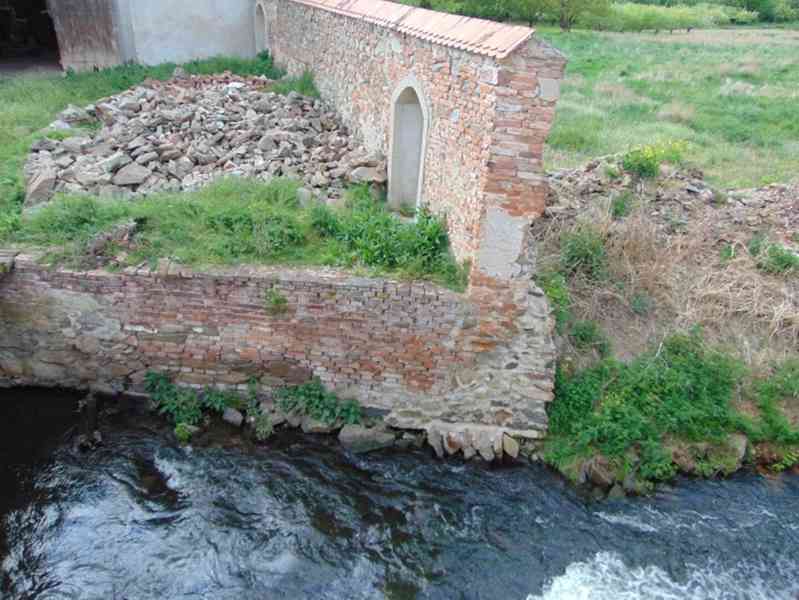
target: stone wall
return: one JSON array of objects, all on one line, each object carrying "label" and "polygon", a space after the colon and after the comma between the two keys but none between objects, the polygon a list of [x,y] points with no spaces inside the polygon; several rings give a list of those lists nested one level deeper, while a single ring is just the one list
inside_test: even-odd
[{"label": "stone wall", "polygon": [[[464,296],[427,283],[409,283],[359,278],[332,270],[282,270],[267,268],[240,268],[197,273],[162,262],[158,270],[132,268],[120,273],[55,270],[39,266],[34,256],[3,257],[0,278],[0,379],[3,383],[84,387],[94,385],[139,392],[147,370],[167,370],[183,385],[242,386],[254,376],[265,388],[306,381],[314,375],[346,397],[356,397],[366,406],[387,410],[389,423],[405,428],[427,429],[439,422],[456,431],[483,430],[537,438],[546,428],[545,404],[552,398],[552,325],[544,297],[532,286],[516,300],[515,315],[493,314],[486,303],[476,304]],[[272,289],[287,300],[285,312],[272,310],[264,299]],[[500,342],[506,331],[510,317],[515,334]]]},{"label": "stone wall", "polygon": [[[528,223],[542,213],[546,193],[540,174],[544,140],[553,121],[557,90],[566,62],[560,53],[533,37],[509,56],[501,60],[401,33],[370,20],[353,18],[298,0],[257,0],[266,16],[266,45],[278,63],[297,76],[307,69],[313,72],[322,96],[333,104],[368,149],[390,156],[392,107],[399,92],[410,86],[418,91],[428,121],[423,166],[422,203],[435,212],[446,214],[454,251],[460,260],[475,259],[483,241],[489,207],[497,206],[516,215],[523,212]],[[521,239],[514,237],[516,256],[521,252]]]}]

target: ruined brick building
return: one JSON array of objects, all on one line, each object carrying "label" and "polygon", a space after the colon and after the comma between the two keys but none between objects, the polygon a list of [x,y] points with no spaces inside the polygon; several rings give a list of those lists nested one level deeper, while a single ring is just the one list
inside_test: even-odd
[{"label": "ruined brick building", "polygon": [[[263,372],[308,373],[359,398],[366,405],[386,410],[391,425],[440,432],[455,450],[473,447],[463,440],[483,435],[538,438],[547,428],[546,406],[553,399],[554,361],[553,325],[547,300],[534,283],[535,249],[528,244],[530,224],[543,213],[548,192],[542,165],[543,146],[553,121],[566,59],[528,28],[440,13],[379,0],[233,0],[223,3],[235,16],[191,55],[193,35],[209,37],[205,0],[169,2],[172,22],[186,10],[203,12],[199,34],[188,20],[180,35],[180,52],[149,29],[152,17],[130,19],[123,14],[157,4],[148,0],[107,0],[111,22],[128,22],[127,38],[113,40],[110,62],[120,62],[127,51],[144,63],[175,52],[185,58],[207,54],[233,37],[244,55],[267,51],[294,76],[310,70],[325,101],[335,106],[352,132],[368,150],[387,156],[389,202],[423,207],[446,217],[454,254],[472,265],[467,294],[454,294],[427,284],[407,284],[289,271],[237,270],[223,274],[191,274],[179,265],[121,274],[46,275],[31,258],[18,257],[16,274],[0,282],[0,310],[3,289],[19,298],[6,313],[28,315],[43,294],[51,299],[45,309],[56,315],[76,315],[75,293],[103,322],[99,357],[118,385],[135,385],[149,366],[172,369],[180,382],[197,385],[241,382],[257,367]],[[38,383],[36,350],[3,358],[0,338],[0,379]],[[257,308],[263,289],[279,285],[293,306],[289,317],[264,321]],[[39,347],[62,334],[29,330],[30,316],[2,325]],[[60,358],[64,376],[99,362],[77,347]],[[60,41],[69,35],[55,14]],[[55,372],[50,354],[44,378]]]}]

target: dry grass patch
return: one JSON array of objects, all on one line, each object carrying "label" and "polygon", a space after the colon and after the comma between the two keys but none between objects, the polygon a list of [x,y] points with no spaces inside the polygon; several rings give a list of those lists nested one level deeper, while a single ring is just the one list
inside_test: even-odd
[{"label": "dry grass patch", "polygon": [[678,101],[673,101],[664,106],[659,110],[657,115],[659,119],[665,120],[677,123],[688,124],[692,122],[696,115],[696,111],[694,107]]},{"label": "dry grass patch", "polygon": [[759,268],[759,259],[747,250],[748,240],[733,217],[722,208],[709,206],[676,223],[676,212],[658,204],[648,190],[637,196],[637,205],[627,217],[613,218],[610,199],[602,199],[587,206],[577,219],[554,217],[535,230],[539,248],[540,269],[555,270],[562,261],[563,238],[587,227],[604,241],[607,273],[603,278],[585,277],[578,273],[569,280],[573,320],[597,322],[608,335],[616,355],[623,359],[635,356],[670,333],[700,326],[709,342],[723,346],[752,366],[764,365],[795,353],[799,339],[799,274],[771,275]]}]

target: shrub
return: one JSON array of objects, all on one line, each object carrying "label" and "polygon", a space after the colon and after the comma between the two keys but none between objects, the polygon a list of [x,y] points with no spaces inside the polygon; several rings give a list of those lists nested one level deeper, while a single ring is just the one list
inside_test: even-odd
[{"label": "shrub", "polygon": [[226,408],[237,408],[241,400],[236,393],[212,388],[206,387],[203,393],[202,402],[202,407],[207,409],[219,414],[223,414]]},{"label": "shrub", "polygon": [[663,446],[664,436],[690,441],[723,441],[736,425],[735,415],[730,406],[733,391],[745,373],[742,366],[730,357],[706,346],[699,335],[695,333],[674,335],[666,339],[660,347],[628,363],[607,359],[590,368],[571,374],[559,368],[556,377],[556,397],[550,408],[550,438],[546,452],[547,460],[559,466],[567,465],[575,459],[600,452],[612,460],[623,462],[628,450],[637,448],[640,460],[640,475],[651,480],[668,479],[674,472]]},{"label": "shrub", "polygon": [[171,381],[167,375],[153,372],[148,372],[145,378],[145,389],[150,394],[152,402],[160,414],[169,416],[174,423],[192,426],[196,425],[202,420],[202,404],[197,394],[194,390],[176,387]]},{"label": "shrub", "polygon": [[297,413],[307,415],[317,420],[331,425],[340,422],[347,424],[358,424],[362,419],[360,407],[356,401],[350,400],[342,403],[335,394],[327,391],[317,378],[311,382],[301,385],[282,388],[277,395],[280,408],[288,413]]},{"label": "shrub", "polygon": [[588,13],[581,17],[579,23],[586,28],[608,31],[626,32],[685,30],[714,27],[736,23],[740,24],[753,22],[758,19],[758,13],[737,7],[694,2],[688,7],[689,1],[675,6],[658,6],[651,2],[623,2],[611,4],[607,10]]},{"label": "shrub", "polygon": [[601,358],[609,355],[611,351],[611,344],[609,339],[596,322],[592,321],[577,321],[572,327],[570,334],[570,338],[574,346],[579,350],[593,350],[597,352]]},{"label": "shrub", "polygon": [[265,441],[273,435],[274,429],[270,416],[260,411],[254,418],[254,430],[256,439],[261,442]]},{"label": "shrub", "polygon": [[620,219],[630,214],[633,203],[633,195],[628,191],[626,191],[614,197],[611,202],[611,214],[616,219]]},{"label": "shrub", "polygon": [[799,256],[791,250],[783,246],[775,244],[772,244],[767,247],[765,254],[762,255],[758,261],[758,268],[767,273],[774,274],[785,274],[791,272],[799,271]]},{"label": "shrub", "polygon": [[564,272],[569,275],[581,273],[592,279],[598,280],[604,278],[607,274],[607,252],[604,238],[600,232],[588,224],[581,224],[571,231],[564,233],[561,239],[561,266]]},{"label": "shrub", "polygon": [[174,429],[175,436],[181,444],[188,444],[191,439],[193,432],[192,426],[185,423],[178,423]]},{"label": "shrub", "polygon": [[640,178],[654,178],[659,174],[661,163],[668,162],[674,164],[681,163],[687,145],[683,142],[671,141],[662,143],[640,146],[629,151],[622,157],[622,166],[628,172]]}]

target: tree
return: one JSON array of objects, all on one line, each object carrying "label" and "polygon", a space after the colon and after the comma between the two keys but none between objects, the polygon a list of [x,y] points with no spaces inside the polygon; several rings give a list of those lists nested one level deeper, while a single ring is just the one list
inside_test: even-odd
[{"label": "tree", "polygon": [[563,31],[570,31],[577,22],[579,18],[587,14],[600,14],[608,10],[610,6],[610,0],[546,0],[547,5],[547,10],[557,21]]},{"label": "tree", "polygon": [[526,22],[531,26],[546,16],[550,8],[550,0],[499,0],[504,6],[505,10],[512,20],[522,21]]}]

